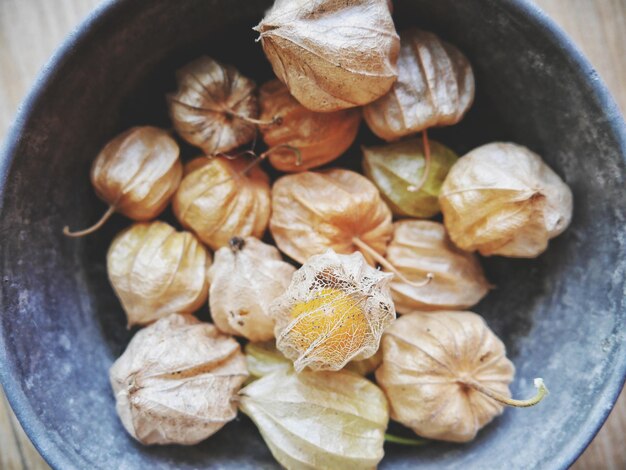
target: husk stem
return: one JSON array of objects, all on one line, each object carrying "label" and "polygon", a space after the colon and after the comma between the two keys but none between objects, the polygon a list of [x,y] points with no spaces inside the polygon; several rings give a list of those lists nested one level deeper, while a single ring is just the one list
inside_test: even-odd
[{"label": "husk stem", "polygon": [[429,139],[427,133],[427,129],[422,130],[422,137],[424,153],[425,162],[424,167],[420,181],[417,185],[409,185],[406,189],[410,192],[417,192],[422,189],[426,182],[428,178],[430,172],[431,162],[431,155]]},{"label": "husk stem", "polygon": [[92,226],[82,230],[73,232],[69,230],[69,226],[65,226],[63,229],[63,234],[69,237],[76,238],[88,235],[96,231],[103,226],[106,222],[116,211],[115,207],[111,205],[99,220]]},{"label": "husk stem", "polygon": [[[296,166],[300,166],[302,163],[302,156],[300,151],[297,147],[286,144],[280,144],[272,147],[259,155],[247,166],[241,171],[241,174],[246,174],[251,169],[259,164],[269,156],[269,155],[277,150],[283,149],[287,149],[291,151],[295,154],[296,160]],[[250,151],[246,152],[249,153]]]},{"label": "husk stem", "polygon": [[531,407],[542,401],[544,397],[548,395],[549,392],[542,378],[537,378],[534,380],[534,384],[537,389],[537,392],[535,396],[526,400],[520,400],[509,398],[486,387],[472,379],[466,378],[459,381],[460,383],[473,389],[487,396],[504,405],[523,408],[526,407]]},{"label": "husk stem", "polygon": [[434,278],[434,273],[427,273],[424,281],[418,283],[410,280],[403,275],[394,265],[387,260],[379,253],[358,237],[354,237],[352,240],[353,244],[361,251],[370,256],[386,270],[393,273],[395,275],[403,282],[413,287],[423,287],[429,284]]},{"label": "husk stem", "polygon": [[262,120],[253,118],[243,115],[231,110],[226,110],[227,115],[233,118],[239,119],[246,122],[254,125],[263,126],[267,126],[278,125],[282,124],[282,117],[278,115],[269,120]]},{"label": "husk stem", "polygon": [[410,446],[416,446],[414,447],[425,445],[430,441],[423,439],[415,439],[402,437],[393,435],[389,433],[385,433],[384,438],[386,442],[403,445]]}]

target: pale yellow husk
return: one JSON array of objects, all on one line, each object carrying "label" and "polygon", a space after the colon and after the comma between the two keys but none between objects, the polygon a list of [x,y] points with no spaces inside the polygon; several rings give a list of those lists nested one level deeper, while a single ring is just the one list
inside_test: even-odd
[{"label": "pale yellow husk", "polygon": [[384,435],[388,422],[388,406],[384,395],[378,387],[363,377],[350,372],[314,372],[306,371],[299,374],[292,370],[284,370],[267,375],[251,383],[240,391],[240,409],[254,421],[275,459],[288,470],[313,469],[374,469],[384,456]]},{"label": "pale yellow husk", "polygon": [[539,155],[522,146],[510,143],[491,143],[477,148],[458,160],[451,169],[442,187],[439,198],[446,228],[453,242],[462,249],[468,251],[478,250],[483,255],[499,255],[512,257],[533,258],[545,251],[549,240],[563,232],[571,221],[573,206],[573,197],[570,189],[556,173],[545,164]]},{"label": "pale yellow husk", "polygon": [[201,322],[189,315],[173,314],[141,330],[132,339],[123,355],[110,368],[110,378],[115,396],[118,415],[129,434],[143,444],[172,444],[193,445],[212,435],[228,422],[236,417],[237,407],[233,399],[247,376],[244,357],[237,342],[230,337],[222,334],[211,324]]},{"label": "pale yellow husk", "polygon": [[509,385],[514,377],[514,366],[506,357],[505,347],[480,316],[470,312],[441,311],[434,313],[412,313],[401,317],[386,330],[382,340],[383,362],[376,372],[377,383],[385,392],[390,404],[392,418],[410,428],[419,435],[428,438],[454,442],[466,442],[474,439],[478,431],[503,411],[503,405],[464,384],[464,380],[473,380],[506,397],[510,397]]},{"label": "pale yellow husk", "polygon": [[185,175],[173,199],[173,212],[183,227],[190,229],[205,243],[214,250],[227,245],[230,239],[235,236],[244,237],[253,236],[261,239],[266,229],[270,214],[270,191],[268,175],[257,167],[250,168],[244,175],[244,170],[249,167],[249,161],[241,157],[231,160],[224,157],[211,158],[201,157],[189,162],[185,167]]},{"label": "pale yellow husk", "polygon": [[375,134],[384,139],[390,141],[418,132],[431,127],[452,125],[460,121],[473,103],[475,90],[474,76],[469,60],[456,48],[432,33],[412,28],[401,32],[401,47],[398,62],[398,79],[389,92],[374,102],[364,107],[363,114],[368,125]]},{"label": "pale yellow husk", "polygon": [[327,112],[364,105],[373,101],[386,93],[397,78],[396,65],[400,42],[389,9],[387,0],[277,0],[256,29],[260,34],[261,43],[277,77],[286,84],[292,94],[302,105],[314,111]]},{"label": "pale yellow husk", "polygon": [[217,327],[223,332],[244,337],[252,341],[262,341],[274,338],[274,321],[269,314],[269,305],[286,290],[290,283],[295,267],[283,261],[279,252],[274,246],[268,245],[252,237],[232,239],[228,247],[223,247],[216,252],[213,264],[209,270],[210,293],[209,302],[212,318]]},{"label": "pale yellow husk", "polygon": [[168,224],[160,221],[149,223],[136,223],[116,236],[107,252],[107,269],[110,282],[126,313],[129,326],[146,324],[173,313],[193,313],[206,302],[209,285],[207,271],[211,263],[211,255],[197,239],[194,235],[188,232],[178,232]]},{"label": "pale yellow husk", "polygon": [[415,310],[455,310],[468,308],[479,302],[489,292],[489,284],[485,278],[482,269],[476,256],[458,249],[449,239],[442,224],[433,221],[403,220],[394,224],[394,236],[387,249],[386,259],[400,271],[408,280],[417,282],[425,278],[428,273],[433,273],[433,278],[427,285],[420,287],[411,286],[396,276],[390,283],[391,293],[396,309],[400,313],[408,313]]},{"label": "pale yellow husk", "polygon": [[146,221],[155,218],[164,210],[180,183],[183,171],[179,156],[179,148],[174,139],[164,130],[148,126],[133,128],[117,136],[108,143],[98,155],[91,168],[91,181],[98,196],[121,214],[138,221]]},{"label": "pale yellow husk", "polygon": [[[356,237],[379,254],[384,254],[392,233],[391,212],[383,201],[377,188],[366,177],[351,171],[340,168],[322,172],[306,172],[285,176],[277,180],[272,189],[272,214],[270,222],[270,229],[279,249],[292,258],[301,263],[305,263],[311,256],[324,253],[330,248],[341,254],[353,253],[359,249],[353,241]],[[375,261],[367,251],[364,255],[370,264],[375,265]]]}]

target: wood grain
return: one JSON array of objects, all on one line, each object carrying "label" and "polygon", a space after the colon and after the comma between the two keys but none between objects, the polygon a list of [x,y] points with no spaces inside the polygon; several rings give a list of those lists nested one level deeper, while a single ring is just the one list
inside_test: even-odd
[{"label": "wood grain", "polygon": [[[32,84],[37,73],[63,39],[101,0],[1,0],[0,5],[0,141],[3,139],[21,101]],[[536,0],[537,4],[562,26],[592,62],[610,89],[624,114],[626,110],[626,0]],[[576,470],[593,470],[598,469],[617,470],[626,469],[626,446],[623,441],[626,434],[626,391],[623,391],[609,419],[596,438],[580,459],[572,467]],[[48,468],[21,429],[0,389],[0,469],[15,470]]]}]

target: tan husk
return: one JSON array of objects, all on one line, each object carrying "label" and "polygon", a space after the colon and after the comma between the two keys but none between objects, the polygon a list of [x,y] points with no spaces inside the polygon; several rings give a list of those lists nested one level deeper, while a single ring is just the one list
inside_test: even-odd
[{"label": "tan husk", "polygon": [[143,444],[171,444],[194,445],[215,433],[225,424],[236,417],[237,409],[233,399],[247,376],[245,360],[237,342],[230,337],[222,334],[211,324],[200,322],[191,315],[173,314],[141,330],[132,339],[123,355],[110,368],[110,380],[115,396],[118,415],[129,434]]},{"label": "tan husk", "polygon": [[241,74],[233,66],[223,65],[208,57],[203,56],[186,65],[177,72],[178,91],[167,96],[170,115],[175,128],[181,137],[191,144],[201,148],[208,156],[234,149],[252,140],[255,135],[255,122],[259,112],[254,82]]},{"label": "tan husk", "polygon": [[192,313],[206,302],[209,285],[207,271],[211,263],[211,255],[192,233],[186,232],[178,232],[168,224],[160,221],[149,223],[136,223],[117,235],[110,246],[107,256],[107,269],[110,282],[123,307],[128,319],[128,326],[147,324],[172,313]]},{"label": "tan husk", "polygon": [[112,139],[99,153],[91,168],[91,182],[99,198],[109,204],[110,208],[97,224],[88,229],[77,232],[70,232],[67,226],[63,232],[69,236],[81,236],[91,233],[101,227],[114,212],[118,212],[134,220],[145,221],[155,218],[163,211],[180,183],[182,175],[182,165],[179,158],[179,147],[173,138],[164,130],[148,126],[134,127]]},{"label": "tan husk", "polygon": [[433,313],[414,313],[400,317],[385,333],[382,340],[383,362],[376,372],[377,382],[385,392],[390,404],[392,418],[410,428],[419,435],[424,437],[455,442],[464,442],[472,440],[478,431],[503,411],[503,405],[462,383],[467,378],[483,383],[492,389],[508,397],[510,393],[508,386],[513,379],[514,365],[506,358],[504,345],[489,329],[482,318],[471,312],[442,312]]},{"label": "tan husk", "polygon": [[[269,162],[278,170],[290,172],[302,171],[323,165],[337,158],[348,149],[356,137],[361,118],[360,110],[350,109],[327,113],[317,113],[306,108],[293,98],[285,85],[278,80],[272,80],[261,87],[260,92],[261,120],[280,119],[280,125],[260,127],[265,143],[271,148],[277,148],[269,154]],[[299,155],[295,155],[289,147],[297,148]],[[285,146],[282,149],[276,146]]]},{"label": "tan husk", "polygon": [[334,372],[317,372],[305,371],[299,374],[292,370],[282,370],[263,377],[253,382],[240,391],[240,409],[254,421],[275,459],[286,469],[374,469],[384,456],[383,444],[385,431],[388,424],[388,406],[384,395],[376,385],[359,375],[344,371]]},{"label": "tan husk", "polygon": [[[277,371],[284,370],[288,370],[293,368],[293,362],[285,357],[276,347],[275,341],[266,341],[262,342],[250,342],[246,344],[244,348],[248,370],[250,374],[253,378],[259,378]],[[342,370],[350,371],[360,375],[365,376],[373,372],[382,362],[382,352],[380,348],[374,355],[366,359],[350,361]]]},{"label": "tan husk", "polygon": [[383,354],[383,363],[376,371],[376,380],[389,399],[392,418],[410,428],[418,435],[429,438],[454,442],[466,442],[472,440],[480,429],[503,411],[503,405],[527,407],[537,404],[548,394],[542,379],[534,379],[538,393],[530,400],[515,400],[510,398],[509,385],[513,379],[515,370],[513,365],[506,357],[505,347],[498,337],[491,331],[481,317],[471,312],[441,311],[434,313],[423,313],[415,312],[401,317],[386,330],[381,343]]},{"label": "tan husk", "polygon": [[[305,263],[311,256],[324,253],[330,248],[338,253],[347,254],[357,251],[362,246],[356,246],[361,242],[380,255],[384,254],[392,233],[391,212],[382,200],[376,187],[366,177],[348,170],[335,169],[323,172],[305,172],[282,177],[275,182],[272,192],[272,214],[270,222],[270,230],[279,249],[300,263]],[[374,265],[376,261],[367,249],[362,252],[369,263]]]},{"label": "tan husk", "polygon": [[388,285],[392,275],[384,273],[369,266],[362,255],[357,252],[350,255],[341,255],[329,250],[325,254],[313,256],[293,275],[291,283],[286,292],[271,304],[270,312],[276,323],[275,330],[277,348],[291,361],[298,372],[308,367],[314,370],[339,370],[352,360],[362,360],[374,355],[378,349],[383,330],[395,319],[395,312]]},{"label": "tan husk", "polygon": [[243,237],[252,236],[261,238],[267,226],[270,213],[270,192],[268,176],[258,167],[252,167],[242,158],[230,160],[224,157],[210,159],[200,157],[186,164],[184,177],[173,199],[173,211],[180,223],[191,230],[205,243],[215,250],[227,245],[230,239],[235,236]]},{"label": "tan husk", "polygon": [[242,238],[234,237],[227,247],[220,248],[215,254],[214,262],[209,271],[210,292],[209,301],[212,319],[218,328],[223,332],[244,337],[252,341],[262,341],[274,338],[274,321],[269,314],[269,305],[286,290],[295,271],[295,267],[283,261],[279,252],[274,246],[268,245],[252,237]]},{"label": "tan husk", "polygon": [[435,275],[428,285],[418,288],[407,284],[397,277],[390,282],[391,293],[396,309],[400,313],[408,313],[415,310],[451,310],[468,308],[479,302],[488,292],[490,286],[484,275],[478,260],[473,254],[461,251],[450,242],[442,224],[431,221],[405,220],[394,223],[394,236],[387,249],[386,259],[400,271],[408,280],[419,281],[430,272]]},{"label": "tan husk", "polygon": [[386,93],[397,78],[396,63],[400,44],[386,0],[351,0],[347,1],[325,0],[275,0],[274,4],[257,27],[263,47],[277,77],[286,84],[292,94],[302,105],[314,111],[327,112],[363,105],[373,101]]},{"label": "tan husk", "polygon": [[498,255],[514,257],[533,258],[545,251],[549,239],[554,238],[565,230],[571,221],[573,204],[571,190],[556,173],[547,166],[537,154],[522,146],[510,143],[492,143],[477,148],[458,160],[447,175],[440,194],[440,203],[444,217],[444,223],[452,241],[463,250],[470,251],[478,250],[483,255]]},{"label": "tan husk", "polygon": [[451,125],[459,122],[473,103],[475,87],[474,78],[471,66],[466,57],[455,47],[443,41],[432,33],[412,28],[401,32],[401,47],[398,62],[398,79],[389,93],[363,108],[363,115],[370,129],[378,136],[389,141],[418,132],[430,127]]}]

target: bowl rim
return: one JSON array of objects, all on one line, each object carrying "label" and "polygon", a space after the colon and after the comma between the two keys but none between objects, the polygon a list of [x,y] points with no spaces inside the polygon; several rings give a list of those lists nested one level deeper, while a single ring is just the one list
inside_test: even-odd
[{"label": "bowl rim", "polygon": [[[0,216],[4,205],[4,191],[13,159],[29,121],[32,110],[37,107],[61,68],[72,59],[74,50],[93,35],[102,24],[114,17],[118,11],[126,6],[129,0],[104,0],[85,17],[66,37],[37,75],[33,85],[18,109],[14,121],[8,130],[5,141],[0,151]],[[502,7],[534,24],[567,55],[589,86],[594,98],[606,112],[607,124],[615,136],[621,149],[622,158],[626,161],[626,127],[621,112],[611,94],[593,66],[569,37],[540,7],[528,0],[509,0],[502,3]],[[39,453],[53,469],[75,468],[76,462],[74,456],[61,450],[48,434],[46,428],[31,406],[19,382],[13,378],[14,367],[9,365],[2,322],[0,322],[0,380],[9,403],[25,432]],[[567,446],[561,449],[554,462],[560,468],[568,468],[583,452],[597,434],[613,408],[626,381],[626,357],[615,369],[607,381],[607,390],[592,407],[587,420],[588,425],[571,440]]]}]

